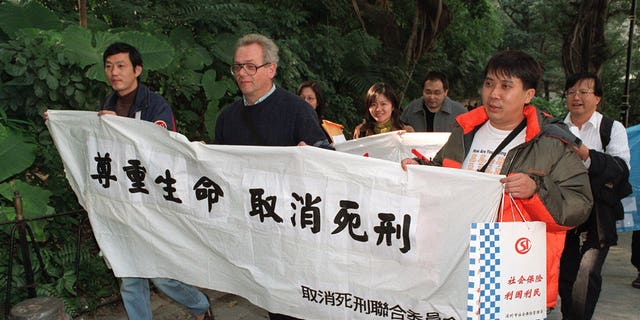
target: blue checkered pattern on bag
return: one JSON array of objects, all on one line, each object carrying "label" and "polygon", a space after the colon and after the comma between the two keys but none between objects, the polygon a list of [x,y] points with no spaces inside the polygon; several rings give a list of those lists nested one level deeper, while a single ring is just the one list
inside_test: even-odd
[{"label": "blue checkered pattern on bag", "polygon": [[477,225],[480,229],[479,246],[478,250],[480,257],[479,263],[480,269],[480,290],[482,294],[479,311],[480,319],[496,319],[500,309],[497,303],[501,300],[500,291],[500,271],[496,271],[496,266],[500,265],[499,255],[500,251],[498,244],[500,240],[498,223],[485,223]]},{"label": "blue checkered pattern on bag", "polygon": [[479,231],[477,227],[477,223],[473,223],[471,226],[470,235],[469,262],[469,277],[468,284],[467,307],[467,320],[472,320],[476,314],[477,308],[479,306],[480,298],[478,289],[479,287],[479,282],[480,278],[478,277],[479,273],[479,268],[478,264],[479,256],[478,249],[479,251],[479,242],[478,244]]},{"label": "blue checkered pattern on bag", "polygon": [[[511,258],[517,252],[509,252],[513,245],[504,243],[507,241],[512,242],[511,238],[519,234],[515,227],[526,227],[522,225],[517,225],[502,223],[477,223],[471,225],[470,235],[468,295],[467,320],[523,318],[521,319],[545,319],[543,315],[531,314],[531,310],[544,310],[545,303],[544,299],[535,300],[537,306],[528,306],[526,301],[503,300],[503,291],[511,289],[505,280],[510,277],[511,268],[514,263]],[[538,222],[531,222],[539,232],[534,235],[540,241],[544,241],[544,223]],[[540,260],[542,265],[530,265],[541,271],[529,272],[535,274],[540,273],[544,275],[544,260]],[[520,317],[518,309],[525,310]],[[535,262],[539,262],[537,257]]]}]

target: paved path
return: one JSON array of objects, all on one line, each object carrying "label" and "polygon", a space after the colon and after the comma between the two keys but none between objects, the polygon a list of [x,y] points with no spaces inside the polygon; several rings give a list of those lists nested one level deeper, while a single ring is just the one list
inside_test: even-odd
[{"label": "paved path", "polygon": [[[608,255],[603,268],[603,288],[593,318],[595,320],[640,320],[640,289],[632,288],[631,283],[637,275],[637,271],[630,262],[631,232],[619,233],[619,238],[618,245],[611,248]],[[558,306],[550,315],[548,320],[561,320],[562,316]]]},{"label": "paved path", "polygon": [[[604,276],[603,288],[593,320],[640,320],[640,289],[633,288],[630,284],[637,274],[635,269],[630,263],[630,252],[631,232],[619,234],[620,239],[618,246],[612,248],[607,258],[603,272]],[[266,311],[253,305],[243,298],[233,295],[211,290],[204,290],[212,301],[216,320],[255,320],[268,319]],[[193,318],[187,310],[162,295],[153,293],[152,300],[155,320],[188,320]],[[127,319],[121,304],[115,304],[101,309],[93,314],[86,315],[76,318],[86,320],[123,320]],[[549,316],[548,320],[561,320],[561,314],[558,307]]]}]

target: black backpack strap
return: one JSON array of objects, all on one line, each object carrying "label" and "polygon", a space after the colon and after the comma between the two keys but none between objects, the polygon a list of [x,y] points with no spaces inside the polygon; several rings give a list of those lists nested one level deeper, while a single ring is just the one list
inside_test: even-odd
[{"label": "black backpack strap", "polygon": [[611,139],[611,134],[612,128],[614,121],[613,119],[603,115],[603,117],[600,124],[600,128],[599,132],[602,145],[603,149],[603,152],[606,151],[606,147],[607,147]]}]

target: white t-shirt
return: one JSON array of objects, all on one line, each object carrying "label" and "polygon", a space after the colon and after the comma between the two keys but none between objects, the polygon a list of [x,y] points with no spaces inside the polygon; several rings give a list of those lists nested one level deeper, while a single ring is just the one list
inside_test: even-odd
[{"label": "white t-shirt", "polygon": [[[475,135],[469,152],[463,162],[462,168],[469,170],[477,170],[483,167],[489,159],[494,151],[511,132],[513,130],[501,130],[494,127],[488,121],[479,128]],[[500,174],[505,159],[507,154],[512,148],[525,142],[526,130],[522,130],[518,135],[495,156],[487,168],[485,172],[493,174]]]}]

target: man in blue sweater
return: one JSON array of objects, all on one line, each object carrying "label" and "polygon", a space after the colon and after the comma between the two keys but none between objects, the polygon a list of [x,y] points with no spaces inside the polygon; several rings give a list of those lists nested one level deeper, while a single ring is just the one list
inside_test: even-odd
[{"label": "man in blue sweater", "polygon": [[320,126],[315,112],[312,107],[299,97],[281,88],[276,88],[274,82],[278,61],[278,48],[272,40],[259,34],[249,34],[238,40],[231,71],[244,97],[236,101],[222,111],[216,122],[214,144],[240,145],[282,146],[311,145],[321,147],[329,147],[330,145]]},{"label": "man in blue sweater", "polygon": [[[231,71],[243,95],[242,99],[237,100],[225,109],[218,117],[215,129],[214,144],[238,145],[275,146],[298,146],[309,145],[326,148],[332,148],[321,128],[316,114],[313,108],[301,98],[285,90],[276,87],[273,79],[276,74],[278,60],[278,48],[272,40],[259,34],[250,34],[240,38],[237,42]],[[269,313],[270,320],[297,319],[286,315]]]}]

